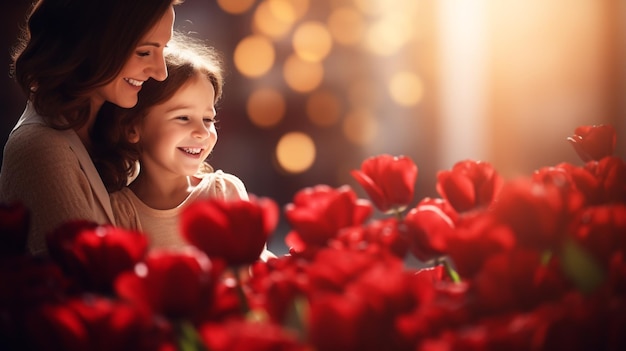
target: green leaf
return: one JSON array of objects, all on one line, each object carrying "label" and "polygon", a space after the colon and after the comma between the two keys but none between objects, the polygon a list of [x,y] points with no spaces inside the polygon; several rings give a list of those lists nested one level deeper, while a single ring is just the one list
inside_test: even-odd
[{"label": "green leaf", "polygon": [[308,323],[309,304],[308,300],[305,296],[299,295],[292,300],[283,322],[283,327],[287,328],[296,332],[300,340],[303,341],[307,339],[308,328],[307,321]]},{"label": "green leaf", "polygon": [[185,321],[180,322],[176,323],[176,327],[178,342],[178,350],[183,351],[208,351],[208,348],[204,344],[200,338],[194,325],[190,323]]},{"label": "green leaf", "polygon": [[584,293],[589,293],[593,291],[605,281],[606,277],[606,273],[603,268],[591,254],[582,246],[573,240],[566,240],[562,249],[561,258],[563,270],[567,277],[571,279],[580,291]]}]

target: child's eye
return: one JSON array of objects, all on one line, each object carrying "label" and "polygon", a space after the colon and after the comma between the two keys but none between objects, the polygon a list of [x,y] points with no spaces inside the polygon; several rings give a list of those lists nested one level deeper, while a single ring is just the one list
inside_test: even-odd
[{"label": "child's eye", "polygon": [[207,124],[215,123],[218,121],[214,118],[204,118],[203,121]]},{"label": "child's eye", "polygon": [[187,116],[179,116],[175,118],[182,121],[188,121],[189,119],[189,117]]}]

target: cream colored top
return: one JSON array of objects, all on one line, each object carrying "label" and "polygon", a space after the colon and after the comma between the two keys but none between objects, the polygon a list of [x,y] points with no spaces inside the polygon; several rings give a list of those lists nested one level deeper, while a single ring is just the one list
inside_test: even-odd
[{"label": "cream colored top", "polygon": [[180,235],[179,224],[179,216],[183,208],[197,199],[206,198],[229,200],[248,200],[248,195],[242,181],[234,175],[219,170],[201,175],[202,179],[185,200],[175,208],[164,210],[157,210],[146,205],[129,188],[125,188],[120,191],[110,194],[111,202],[118,226],[143,232],[148,236],[151,248],[180,248],[187,245]]},{"label": "cream colored top", "polygon": [[91,220],[100,224],[110,223],[115,225],[107,191],[87,151],[74,130],[59,130],[49,127],[28,103],[23,114],[12,131],[5,146],[0,177],[0,202],[5,203],[21,202],[30,210],[30,217],[28,237],[28,250],[34,254],[47,253],[45,236],[64,222],[77,219]]}]

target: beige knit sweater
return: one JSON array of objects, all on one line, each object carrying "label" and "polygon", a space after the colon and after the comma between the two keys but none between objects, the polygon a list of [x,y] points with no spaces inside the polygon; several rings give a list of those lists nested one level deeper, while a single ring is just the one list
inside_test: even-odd
[{"label": "beige knit sweater", "polygon": [[4,147],[3,163],[0,172],[0,202],[5,203],[21,202],[29,209],[31,214],[28,238],[28,248],[34,255],[47,252],[45,235],[67,221],[77,219],[91,220],[101,224],[114,222],[108,194],[85,148],[73,130],[56,130],[44,125],[41,119],[29,105]]},{"label": "beige knit sweater", "polygon": [[164,210],[151,208],[140,200],[128,187],[110,194],[112,207],[118,226],[129,229],[139,231],[148,236],[150,248],[181,248],[188,245],[180,235],[180,228],[179,217],[184,208],[198,199],[218,199],[227,201],[242,200],[248,200],[249,196],[242,181],[234,175],[218,170],[211,173],[197,175],[201,180],[184,201],[174,208]]}]

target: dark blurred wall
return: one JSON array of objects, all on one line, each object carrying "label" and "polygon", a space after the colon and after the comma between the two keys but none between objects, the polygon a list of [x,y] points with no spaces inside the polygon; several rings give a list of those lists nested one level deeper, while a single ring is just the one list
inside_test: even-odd
[{"label": "dark blurred wall", "polygon": [[0,110],[2,114],[0,118],[0,143],[4,146],[9,132],[19,117],[23,109],[26,100],[24,96],[19,90],[17,84],[9,77],[10,51],[15,42],[19,32],[19,26],[23,23],[23,19],[30,4],[30,0],[14,0],[3,4],[3,9],[0,13],[0,26],[2,29],[0,39],[1,54],[0,79],[1,94],[0,101]]}]

